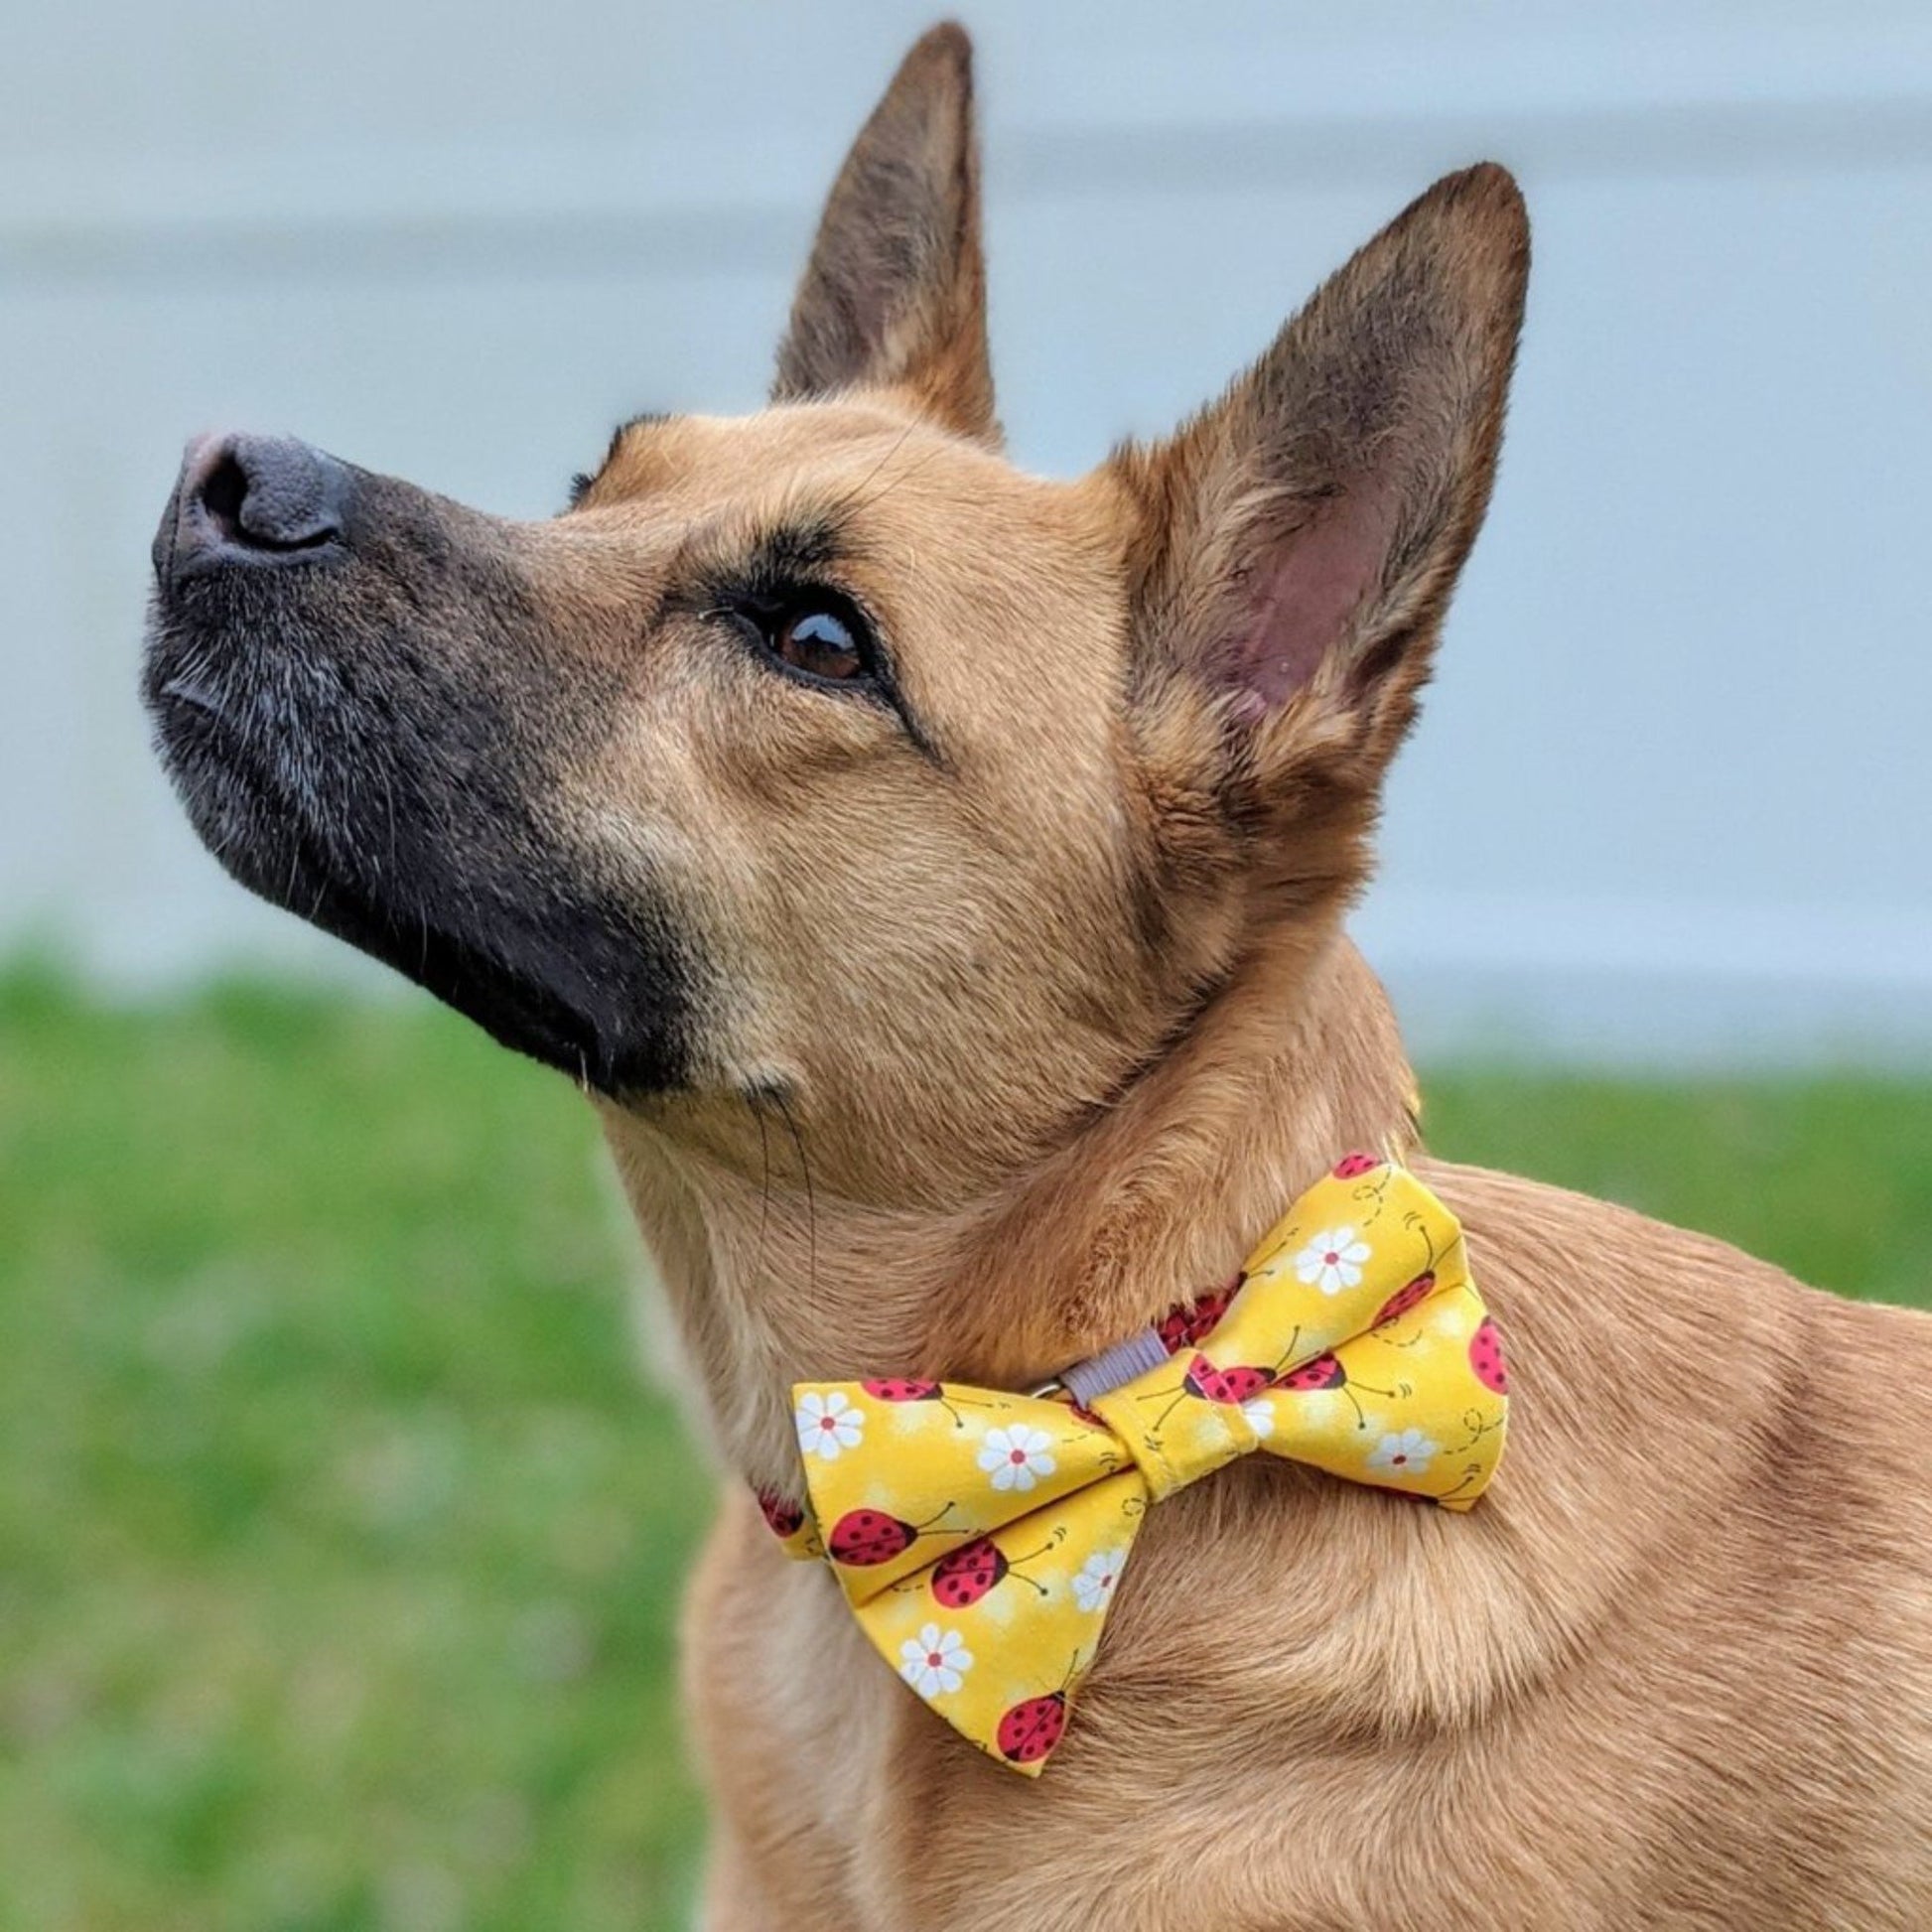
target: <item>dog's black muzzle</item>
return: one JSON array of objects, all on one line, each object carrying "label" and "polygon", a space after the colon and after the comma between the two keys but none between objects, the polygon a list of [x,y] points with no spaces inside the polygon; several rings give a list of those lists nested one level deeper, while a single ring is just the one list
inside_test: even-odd
[{"label": "dog's black muzzle", "polygon": [[558,816],[559,780],[593,751],[623,696],[617,675],[559,633],[547,616],[536,535],[399,482],[355,469],[293,439],[224,434],[193,441],[154,539],[155,586],[142,687],[163,759],[205,843],[242,885],[406,973],[507,1043],[609,1093],[665,1088],[680,1079],[687,977],[662,908],[639,883],[601,877]]}]

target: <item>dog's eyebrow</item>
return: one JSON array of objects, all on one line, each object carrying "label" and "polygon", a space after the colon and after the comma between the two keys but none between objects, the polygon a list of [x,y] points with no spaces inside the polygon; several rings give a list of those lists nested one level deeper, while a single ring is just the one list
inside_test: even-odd
[{"label": "dog's eyebrow", "polygon": [[761,530],[742,555],[741,569],[757,588],[765,584],[780,586],[795,579],[826,571],[842,554],[841,534],[837,525],[830,517],[811,517],[789,521]]},{"label": "dog's eyebrow", "polygon": [[669,576],[700,596],[718,597],[730,594],[769,595],[815,581],[837,591],[836,565],[853,554],[836,516],[811,508],[802,508],[771,522],[754,523],[741,513],[729,512],[705,518],[686,530],[671,564]]},{"label": "dog's eyebrow", "polygon": [[836,567],[853,553],[842,543],[840,527],[834,519],[809,511],[766,523],[754,523],[740,513],[728,513],[703,519],[685,532],[667,568],[668,600],[701,606],[742,600],[774,601],[799,588],[815,585],[843,595],[850,595]]},{"label": "dog's eyebrow", "polygon": [[850,588],[841,583],[841,566],[858,554],[837,511],[809,504],[800,504],[768,521],[757,521],[733,512],[705,519],[685,533],[671,575],[707,596],[745,595],[766,597],[812,584],[850,596]]}]

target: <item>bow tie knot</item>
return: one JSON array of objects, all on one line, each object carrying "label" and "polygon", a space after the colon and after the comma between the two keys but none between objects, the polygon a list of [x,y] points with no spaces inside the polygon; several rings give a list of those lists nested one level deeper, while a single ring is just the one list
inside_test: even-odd
[{"label": "bow tie knot", "polygon": [[[1150,1501],[1158,1501],[1263,1446],[1269,1426],[1261,1407],[1275,1379],[1269,1370],[1238,1362],[1222,1367],[1196,1349],[1187,1355],[1177,1383],[1170,1364],[1093,1399],[1089,1410],[1107,1424],[1144,1480]],[[1182,1427],[1174,1428],[1176,1415],[1183,1417]]]},{"label": "bow tie knot", "polygon": [[872,1642],[908,1685],[974,1742],[1014,1768],[1035,1774],[1058,1741],[1147,1506],[1258,1449],[1351,1480],[1466,1511],[1490,1480],[1501,1454],[1508,1394],[1500,1340],[1469,1276],[1459,1228],[1443,1203],[1402,1168],[1353,1155],[1297,1201],[1226,1290],[1171,1314],[1158,1329],[1065,1374],[1068,1387],[1035,1397],[912,1379],[799,1385],[793,1395],[810,1514],[765,1510],[792,1555],[825,1557]]}]

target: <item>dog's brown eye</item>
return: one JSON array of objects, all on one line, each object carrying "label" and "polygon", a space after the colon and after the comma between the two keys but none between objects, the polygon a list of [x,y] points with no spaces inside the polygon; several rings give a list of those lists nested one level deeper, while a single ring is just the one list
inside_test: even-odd
[{"label": "dog's brown eye", "polygon": [[763,662],[804,684],[848,686],[856,694],[890,697],[890,685],[883,675],[876,639],[864,613],[837,590],[803,583],[797,586],[739,593],[707,614],[730,621],[756,648]]},{"label": "dog's brown eye", "polygon": [[792,667],[818,677],[841,682],[862,675],[866,667],[863,653],[851,626],[835,613],[822,608],[802,610],[783,619],[771,633],[770,648],[781,660]]}]

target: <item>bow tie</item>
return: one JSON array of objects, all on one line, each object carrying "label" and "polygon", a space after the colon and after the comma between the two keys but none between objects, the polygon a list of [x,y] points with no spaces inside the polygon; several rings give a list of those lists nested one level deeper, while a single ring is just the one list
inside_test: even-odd
[{"label": "bow tie", "polygon": [[1063,1375],[1048,1392],[1030,1396],[914,1379],[798,1384],[794,1399],[810,1515],[764,1498],[765,1516],[793,1556],[825,1558],[871,1642],[913,1691],[982,1750],[1033,1776],[1058,1744],[1147,1506],[1256,1449],[1355,1481],[1466,1511],[1491,1480],[1502,1451],[1508,1398],[1501,1341],[1469,1277],[1460,1230],[1449,1211],[1405,1169],[1355,1154],[1295,1202],[1228,1286]]}]

